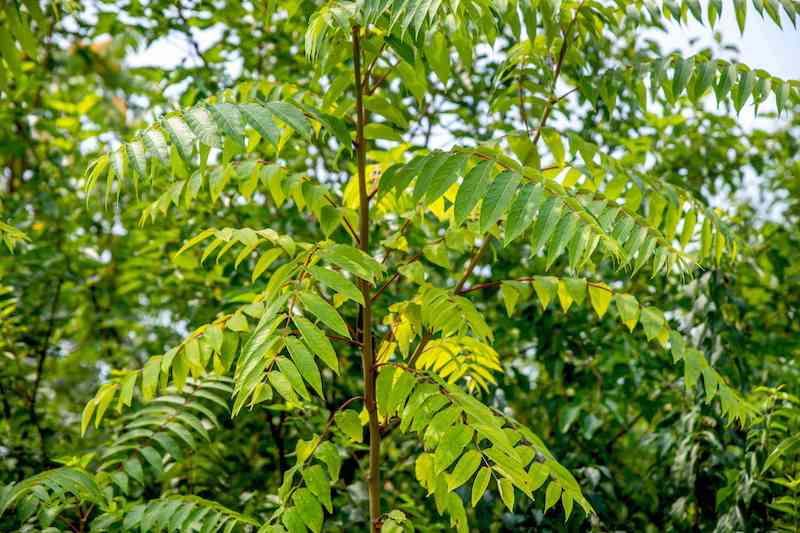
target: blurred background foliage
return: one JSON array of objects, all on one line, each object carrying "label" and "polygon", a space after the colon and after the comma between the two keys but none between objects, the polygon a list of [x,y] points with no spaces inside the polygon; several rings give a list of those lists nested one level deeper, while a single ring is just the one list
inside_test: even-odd
[{"label": "blurred background foliage", "polygon": [[[47,468],[77,460],[103,440],[114,426],[79,437],[81,410],[114,368],[135,368],[220,311],[233,307],[249,286],[249,269],[209,261],[202,266],[190,253],[171,260],[180,243],[209,226],[271,227],[280,233],[320,234],[298,210],[277,210],[257,192],[252,202],[240,202],[234,192],[223,194],[222,205],[200,202],[140,227],[139,220],[148,192],[123,189],[108,199],[105,210],[86,206],[104,199],[84,193],[83,171],[97,154],[173,106],[187,105],[248,80],[274,80],[322,92],[320,78],[304,56],[303,37],[316,1],[223,2],[207,0],[177,3],[158,1],[47,2],[38,16],[27,10],[34,46],[19,44],[18,69],[5,71],[0,83],[0,229],[6,245],[0,256],[0,484],[17,481]],[[639,276],[623,287],[642,302],[656,302],[703,349],[708,360],[760,409],[756,423],[746,431],[723,420],[715,403],[698,403],[683,391],[682,373],[659,348],[623,331],[612,317],[598,318],[584,305],[564,313],[554,304],[544,310],[532,296],[518,303],[518,312],[508,317],[497,286],[480,290],[480,308],[497,333],[494,346],[504,363],[498,388],[484,398],[533,429],[576,476],[598,515],[564,523],[563,510],[542,513],[542,502],[521,502],[512,514],[497,498],[485,497],[469,515],[475,531],[760,531],[774,528],[800,532],[800,487],[800,370],[800,122],[796,100],[779,120],[767,104],[759,112],[766,119],[742,128],[731,110],[660,97],[658,117],[641,110],[633,94],[619,93],[614,109],[572,98],[562,102],[554,118],[562,125],[630,158],[652,158],[653,173],[691,190],[705,203],[724,209],[745,247],[730,267],[699,272],[691,279]],[[254,515],[269,510],[297,441],[325,422],[326,412],[294,412],[271,406],[226,419],[207,446],[162,476],[161,493],[192,492]],[[448,86],[423,71],[429,92],[424,101],[404,100],[402,113],[421,128],[403,134],[419,147],[449,146],[463,138],[488,139],[512,130],[513,84],[497,93],[491,110],[475,104],[492,91],[504,56],[515,40],[509,33],[474,51],[474,65],[453,64]],[[422,497],[413,475],[414,441],[387,441],[383,452],[394,466],[384,491],[422,532],[443,529],[430,523],[432,502]],[[619,34],[574,51],[565,75],[574,80],[601,72],[609,60],[644,50],[663,55],[655,41],[639,42],[622,26]],[[365,521],[366,489],[357,459],[344,462],[342,478],[351,490],[337,492],[328,531]],[[164,38],[187,50],[174,67],[131,66],[128,61]],[[323,168],[322,153],[288,153],[297,171],[323,172],[333,187],[343,187],[353,167]],[[528,274],[512,246],[497,255],[485,279],[509,279]],[[333,406],[358,390],[360,372],[354,363],[336,397],[328,400]],[[2,531],[18,528],[13,514],[0,517]],[[389,84],[386,97],[400,106],[400,87]],[[539,117],[545,102],[534,102],[529,114]],[[601,265],[604,280],[619,276]],[[409,234],[412,247],[427,236]],[[660,22],[638,21],[658,31]]]}]

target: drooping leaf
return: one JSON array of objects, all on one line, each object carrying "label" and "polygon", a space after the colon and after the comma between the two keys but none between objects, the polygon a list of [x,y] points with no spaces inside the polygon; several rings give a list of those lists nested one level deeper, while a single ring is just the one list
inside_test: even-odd
[{"label": "drooping leaf", "polygon": [[481,198],[494,171],[494,161],[481,161],[468,172],[456,195],[454,211],[454,222],[457,226],[463,223]]},{"label": "drooping leaf", "polygon": [[506,171],[499,174],[489,186],[488,190],[481,206],[480,221],[479,227],[481,233],[487,232],[492,225],[499,220],[508,207],[512,200],[515,191],[521,179],[520,175],[513,172]]},{"label": "drooping leaf", "polygon": [[350,335],[346,324],[335,308],[316,294],[310,292],[302,291],[299,296],[304,308],[311,312],[323,323],[339,334],[349,339]]},{"label": "drooping leaf", "polygon": [[293,129],[305,139],[309,142],[312,138],[314,133],[311,124],[302,112],[295,106],[289,103],[276,101],[266,103],[265,107],[274,115]]},{"label": "drooping leaf", "polygon": [[300,332],[303,340],[315,355],[321,359],[331,369],[338,374],[339,370],[338,360],[335,352],[330,342],[323,332],[307,319],[300,316],[294,316],[292,320]]},{"label": "drooping leaf", "polygon": [[506,246],[518,237],[531,225],[537,212],[544,201],[544,187],[540,184],[535,184],[527,183],[518,192],[510,209],[506,226],[504,244]]},{"label": "drooping leaf", "polygon": [[363,431],[361,422],[357,412],[349,409],[337,412],[334,417],[335,422],[338,428],[348,436],[352,440],[355,442],[362,442],[363,436]]}]

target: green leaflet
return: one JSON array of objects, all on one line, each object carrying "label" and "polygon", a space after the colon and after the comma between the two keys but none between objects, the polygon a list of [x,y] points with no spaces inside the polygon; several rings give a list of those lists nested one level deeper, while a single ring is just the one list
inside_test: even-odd
[{"label": "green leaflet", "polygon": [[336,271],[316,266],[312,266],[307,269],[316,281],[342,295],[358,303],[363,305],[364,301],[362,293],[352,282]]},{"label": "green leaflet", "polygon": [[397,142],[402,142],[402,138],[396,130],[384,123],[369,123],[364,128],[364,134],[366,139],[371,140],[382,139]]},{"label": "green leaflet", "polygon": [[320,533],[322,526],[324,517],[322,507],[312,492],[307,488],[300,488],[295,491],[292,497],[300,516],[307,527],[314,533]]},{"label": "green leaflet", "polygon": [[[276,362],[280,370],[280,372],[290,384],[292,389],[303,399],[307,401],[312,400],[303,382],[302,376],[296,366],[288,359],[284,357],[277,357]],[[283,396],[288,399],[288,398],[276,385],[276,390]]]},{"label": "green leaflet", "polygon": [[520,292],[516,286],[508,282],[501,282],[501,292],[508,316],[512,316],[517,303],[520,297]]},{"label": "green leaflet", "polygon": [[335,352],[330,342],[323,332],[307,319],[300,316],[293,316],[292,320],[300,332],[303,340],[315,355],[321,359],[329,367],[338,374],[339,370],[338,360]]},{"label": "green leaflet", "polygon": [[295,365],[302,376],[320,397],[323,397],[321,374],[314,360],[313,356],[306,346],[298,338],[289,335],[285,340],[286,346]]},{"label": "green leaflet", "polygon": [[450,64],[450,49],[444,37],[441,33],[435,33],[431,45],[426,51],[426,57],[430,63],[439,80],[446,86],[449,78]]},{"label": "green leaflet", "polygon": [[317,317],[319,320],[339,334],[349,339],[350,335],[346,324],[335,308],[316,294],[304,291],[299,294],[300,300],[305,308]]},{"label": "green leaflet", "polygon": [[783,110],[786,106],[790,92],[790,87],[788,82],[782,81],[776,85],[774,90],[775,94],[776,101],[776,105],[779,115],[782,115]]},{"label": "green leaflet", "polygon": [[737,88],[734,97],[734,106],[738,114],[739,113],[750,96],[754,88],[755,72],[749,69],[747,71],[741,74]]},{"label": "green leaflet", "polygon": [[363,431],[361,422],[358,413],[349,409],[337,412],[334,416],[334,420],[338,428],[354,442],[362,442],[363,438]]},{"label": "green leaflet", "polygon": [[732,63],[726,68],[721,71],[721,75],[717,84],[715,87],[715,93],[718,105],[725,98],[726,98],[736,80],[737,72],[736,65]]},{"label": "green leaflet", "polygon": [[326,237],[329,237],[339,226],[342,220],[342,214],[339,208],[324,204],[320,210],[319,222],[322,230]]},{"label": "green leaflet", "polygon": [[546,490],[545,499],[545,503],[544,508],[545,512],[554,506],[558,501],[561,496],[561,487],[556,481],[551,481],[548,485]]},{"label": "green leaflet", "polygon": [[491,470],[487,467],[482,467],[476,476],[472,486],[471,495],[471,506],[474,507],[485,493],[491,479]]},{"label": "green leaflet", "polygon": [[228,103],[220,103],[218,104],[208,105],[207,108],[211,116],[221,131],[239,146],[244,146],[244,142],[242,118],[239,109],[236,105]]},{"label": "green leaflet", "polygon": [[358,249],[351,246],[340,244],[334,244],[334,245],[321,249],[319,253],[320,257],[328,261],[358,277],[368,281],[373,282],[376,275],[381,274],[384,268],[383,265],[370,256]]},{"label": "green leaflet", "polygon": [[401,164],[393,164],[382,173],[379,183],[377,197],[381,198],[396,187],[396,182],[401,176],[401,170],[405,168],[405,166]]},{"label": "green leaflet", "polygon": [[582,227],[578,223],[578,228],[573,239],[568,243],[569,263],[571,269],[576,270],[582,266],[589,258],[592,251],[589,247],[590,242],[594,235],[591,227],[587,224]]},{"label": "green leaflet", "polygon": [[217,126],[210,113],[205,107],[198,106],[185,111],[184,116],[189,126],[201,143],[214,148],[222,148],[222,140]]},{"label": "green leaflet", "polygon": [[378,414],[381,419],[386,419],[388,414],[389,398],[391,393],[393,381],[396,372],[398,371],[395,367],[387,365],[382,368],[378,374],[376,381],[376,399]]},{"label": "green leaflet", "polygon": [[416,384],[416,379],[411,373],[403,371],[399,373],[396,383],[393,384],[387,401],[386,412],[388,416],[394,416],[397,412],[402,410],[408,397]]},{"label": "green leaflet", "polygon": [[[474,450],[469,450],[459,459],[448,478],[447,483],[448,490],[453,490],[459,487],[465,483],[470,479],[481,464],[481,454]],[[476,477],[473,487],[473,506],[483,493],[488,485],[488,475],[486,480],[482,479],[484,468]],[[476,490],[480,492],[476,500]]]},{"label": "green leaflet", "polygon": [[716,67],[713,61],[706,61],[695,67],[694,82],[692,89],[693,94],[692,99],[696,101],[703,96],[706,91],[711,87],[715,79],[716,73]]},{"label": "green leaflet", "polygon": [[388,178],[380,181],[383,189],[384,180],[386,184],[385,187],[386,193],[393,189],[399,194],[405,190],[411,182],[420,172],[427,161],[429,156],[416,156],[408,163],[402,166],[392,173],[387,170]]},{"label": "green leaflet", "polygon": [[747,11],[747,7],[746,0],[734,0],[734,8],[737,22],[741,33],[743,34],[745,29]]},{"label": "green leaflet", "polygon": [[7,31],[0,31],[0,53],[5,60],[13,74],[16,76],[22,76],[22,66],[14,43],[9,32]]},{"label": "green leaflet", "polygon": [[273,370],[268,373],[268,379],[273,388],[287,401],[291,403],[298,403],[298,398],[289,380],[283,373]]},{"label": "green leaflet", "polygon": [[213,228],[209,228],[205,229],[184,243],[184,244],[179,251],[175,252],[175,257],[177,257],[190,248],[196,245],[196,244],[205,240],[211,236],[216,234],[217,230]]},{"label": "green leaflet", "polygon": [[138,372],[131,372],[122,380],[120,391],[119,402],[118,406],[130,406],[132,402],[135,386],[138,376]]},{"label": "green leaflet", "polygon": [[331,496],[331,483],[324,471],[320,465],[315,464],[302,470],[302,476],[305,483],[308,488],[313,494],[328,511],[329,513],[333,511]]},{"label": "green leaflet", "polygon": [[239,109],[242,115],[249,124],[265,139],[277,148],[280,140],[280,132],[273,121],[270,113],[266,108],[258,104],[240,104]]},{"label": "green leaflet", "polygon": [[509,171],[505,171],[498,175],[489,187],[485,197],[481,208],[479,229],[481,233],[487,232],[492,225],[499,220],[511,202],[514,193],[521,179],[520,175]]},{"label": "green leaflet", "polygon": [[381,115],[397,126],[403,129],[407,129],[409,125],[408,121],[401,110],[394,104],[382,95],[378,94],[364,98],[365,108],[369,111]]},{"label": "green leaflet", "polygon": [[632,332],[638,322],[639,314],[639,305],[637,299],[631,295],[620,293],[616,293],[613,297],[622,321],[628,328]]},{"label": "green leaflet", "polygon": [[436,170],[431,179],[425,198],[425,203],[428,204],[434,201],[443,195],[458,178],[462,172],[468,159],[467,155],[452,155]]},{"label": "green leaflet", "polygon": [[508,245],[525,231],[531,224],[536,214],[544,201],[544,188],[542,184],[538,184],[526,183],[518,192],[510,209],[508,216],[505,232],[504,246]]},{"label": "green leaflet", "polygon": [[254,356],[269,343],[274,332],[273,320],[286,303],[288,299],[289,294],[283,294],[270,303],[260,318],[258,323],[242,348],[240,358],[243,361],[247,361]]},{"label": "green leaflet", "polygon": [[352,153],[352,140],[350,127],[345,121],[338,117],[303,106],[306,111],[314,117],[325,129],[328,133],[333,135],[339,144],[340,148]]},{"label": "green leaflet", "polygon": [[[178,116],[173,116],[163,120],[162,125],[167,132],[171,140],[177,149],[180,156],[186,163],[191,163],[193,154],[195,137],[188,125]],[[118,168],[117,172],[121,180],[124,179],[124,174],[120,173]]]},{"label": "green leaflet", "polygon": [[494,171],[494,161],[482,161],[474,166],[465,177],[463,182],[459,188],[456,196],[454,210],[454,222],[456,226],[461,226],[480,199]]},{"label": "green leaflet", "polygon": [[680,238],[681,247],[684,248],[688,245],[694,233],[694,229],[696,224],[697,214],[695,210],[690,210],[685,216],[682,230]]},{"label": "green leaflet", "polygon": [[530,237],[531,247],[531,256],[536,255],[548,242],[555,231],[558,221],[561,217],[562,207],[561,201],[558,198],[550,197],[543,204],[536,219],[535,225]]},{"label": "green leaflet", "polygon": [[30,21],[19,11],[13,5],[5,6],[6,23],[8,23],[12,32],[17,39],[22,48],[32,60],[36,61],[37,57],[37,48],[36,39],[31,31]]},{"label": "green leaflet", "polygon": [[283,254],[283,250],[280,248],[272,248],[261,255],[255,266],[251,276],[251,282],[256,282],[254,281],[264,273],[275,260]]},{"label": "green leaflet", "polygon": [[678,98],[687,86],[689,78],[692,72],[693,62],[689,59],[679,58],[676,63],[672,83],[672,95],[674,99]]},{"label": "green leaflet", "polygon": [[503,478],[498,481],[498,489],[502,500],[509,511],[513,511],[514,507],[514,488],[511,481],[507,478]]},{"label": "green leaflet", "polygon": [[590,284],[588,287],[588,292],[591,303],[596,312],[601,319],[609,307],[612,296],[612,291],[604,284]]},{"label": "green leaflet", "polygon": [[546,266],[545,268],[549,270],[553,263],[563,252],[570,240],[571,241],[579,227],[579,218],[574,212],[562,217],[555,229],[552,242],[547,251]]},{"label": "green leaflet", "polygon": [[157,356],[149,359],[145,365],[142,372],[142,393],[145,401],[149,401],[155,396],[161,364],[161,356]]},{"label": "green leaflet", "polygon": [[306,140],[311,142],[314,132],[310,122],[306,118],[302,111],[290,103],[284,102],[269,102],[264,105],[271,113],[292,128]]},{"label": "green leaflet", "polygon": [[154,128],[152,128],[143,132],[140,136],[141,139],[151,156],[156,158],[165,168],[170,168],[170,162],[169,149],[164,135],[161,131]]},{"label": "green leaflet", "polygon": [[418,202],[427,196],[432,187],[434,177],[442,166],[452,157],[450,153],[446,152],[434,152],[427,157],[424,164],[419,172],[412,196],[415,202]]},{"label": "green leaflet", "polygon": [[652,306],[648,306],[641,309],[640,319],[646,335],[647,339],[651,340],[659,336],[659,335],[666,324],[666,320],[663,314],[660,310]]},{"label": "green leaflet", "polygon": [[[448,432],[447,438],[441,439],[434,454],[435,475],[439,475],[459,458],[463,450],[471,441],[474,431],[466,425],[458,424]],[[448,487],[450,490],[450,480],[448,480]]]}]

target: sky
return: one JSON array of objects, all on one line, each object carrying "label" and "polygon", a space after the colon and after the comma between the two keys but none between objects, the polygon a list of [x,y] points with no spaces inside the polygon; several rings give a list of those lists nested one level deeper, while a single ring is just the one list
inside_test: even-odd
[{"label": "sky", "polygon": [[[736,45],[739,60],[754,69],[761,68],[773,75],[783,79],[800,79],[800,31],[792,26],[790,21],[782,11],[783,29],[777,27],[770,18],[763,19],[748,2],[747,22],[744,34],[740,34],[731,2],[727,0],[723,2],[722,14],[714,30],[703,26],[690,16],[688,25],[680,25],[674,22],[668,23],[666,32],[653,30],[644,35],[658,41],[667,53],[677,50],[689,55],[709,46],[715,51],[715,57],[726,59],[737,58],[737,52],[725,48],[726,45]],[[160,39],[147,48],[129,57],[127,62],[130,67],[149,66],[173,67],[188,57],[188,64],[199,64],[199,60],[194,53],[190,44],[177,36]],[[221,35],[220,27],[212,27],[205,30],[195,30],[195,38],[202,50],[211,46]],[[742,118],[747,124],[753,121],[753,109],[744,109]],[[232,64],[230,74],[236,75],[240,65]],[[720,45],[715,41],[715,32],[721,34]],[[705,11],[706,0],[702,2]]]},{"label": "sky", "polygon": [[[732,60],[736,59],[754,69],[763,69],[772,75],[782,79],[800,80],[800,30],[794,27],[786,15],[781,10],[783,30],[767,15],[763,18],[755,10],[749,1],[745,32],[741,33],[737,24],[732,2],[724,0],[722,15],[713,30],[698,23],[693,17],[689,17],[690,23],[684,26],[670,21],[666,32],[654,31],[645,34],[660,43],[665,53],[680,51],[686,56],[696,53],[707,47],[711,47],[715,58]],[[739,118],[740,124],[745,127],[756,125],[767,128],[774,127],[774,119],[755,119],[753,106],[748,101]],[[775,110],[774,101],[771,96],[759,110]],[[720,35],[719,44],[715,38],[715,33]],[[703,0],[704,15],[707,2]]]},{"label": "sky", "polygon": [[[739,60],[752,68],[761,68],[773,75],[785,79],[800,79],[800,31],[792,26],[790,21],[782,11],[783,29],[778,28],[774,21],[767,16],[765,20],[757,13],[749,2],[746,28],[744,34],[740,33],[732,7],[732,3],[725,0],[721,19],[714,30],[722,34],[722,44],[735,44],[740,51]],[[685,52],[696,52],[706,46],[713,45],[717,58],[730,59],[736,55],[724,50],[714,42],[714,31],[702,26],[690,16],[690,23],[683,27],[671,21],[668,33],[654,32],[653,36],[657,38],[667,52],[678,50]],[[693,46],[688,45],[692,38],[697,38],[697,44]]]},{"label": "sky", "polygon": [[[765,13],[763,17],[756,12],[750,1],[745,0],[748,10],[744,34],[739,30],[731,0],[724,0],[722,12],[714,29],[702,25],[690,16],[687,25],[682,25],[672,21],[666,24],[666,31],[649,30],[641,37],[653,39],[660,43],[665,54],[678,50],[686,57],[708,47],[712,48],[715,58],[737,60],[754,69],[764,69],[772,75],[782,79],[800,79],[800,31],[792,25],[785,13],[781,11],[782,28],[778,27],[772,19]],[[128,66],[159,66],[167,68],[173,67],[185,60],[189,64],[200,64],[200,60],[187,41],[178,35],[158,40],[145,49],[127,59]],[[740,199],[761,207],[759,211],[764,218],[771,219],[781,216],[780,202],[759,192],[759,178],[751,170],[746,176],[744,187],[735,194]],[[746,129],[756,127],[772,131],[780,126],[782,119],[765,118],[762,113],[775,110],[774,97],[770,98],[760,106],[760,116],[756,117],[751,102],[744,106],[738,118],[739,124]],[[201,50],[205,50],[218,40],[221,34],[221,27],[213,27],[203,30],[195,29],[194,36]],[[241,66],[235,62],[228,65],[230,76],[235,79]],[[725,193],[721,194],[711,202],[723,208],[727,202]],[[178,96],[183,87],[176,86],[168,89],[168,96]],[[440,140],[443,146],[451,144],[454,140],[444,135]],[[704,16],[708,0],[701,0]],[[710,98],[707,105],[714,107],[714,100]]]}]

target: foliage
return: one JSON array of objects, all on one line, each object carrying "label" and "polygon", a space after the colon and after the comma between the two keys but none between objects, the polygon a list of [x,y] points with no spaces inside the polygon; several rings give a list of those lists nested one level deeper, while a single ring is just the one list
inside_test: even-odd
[{"label": "foliage", "polygon": [[[97,2],[92,10],[67,3],[5,3],[0,28],[3,196],[0,235],[8,252],[0,258],[3,425],[0,524],[4,530],[322,531],[356,527],[373,531],[634,529],[718,531],[798,528],[798,270],[798,193],[796,179],[798,84],[704,51],[690,58],[636,40],[639,33],[691,17],[713,28],[723,10],[732,10],[744,30],[747,2],[667,2],[295,0],[260,4]],[[193,60],[168,69],[124,65],[138,45],[177,35],[187,40]],[[736,195],[753,172],[783,211],[770,220]],[[776,131],[742,130],[731,116],[750,110],[787,121]],[[752,1],[753,8],[779,25],[798,16],[797,3]],[[198,30],[219,28],[218,41],[202,50]]]}]

